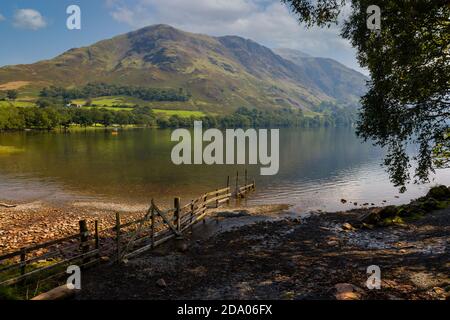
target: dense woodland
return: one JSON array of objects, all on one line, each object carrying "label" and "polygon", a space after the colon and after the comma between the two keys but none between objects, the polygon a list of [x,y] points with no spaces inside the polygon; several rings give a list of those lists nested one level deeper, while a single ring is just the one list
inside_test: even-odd
[{"label": "dense woodland", "polygon": [[85,99],[106,96],[125,96],[137,98],[146,101],[188,101],[190,96],[183,88],[175,89],[148,88],[133,86],[121,86],[102,83],[90,83],[81,88],[68,89],[60,87],[55,87],[53,86],[43,89],[40,94],[40,98],[52,98],[61,99],[67,102],[74,99]]},{"label": "dense woodland", "polygon": [[[131,111],[128,105],[125,110],[124,106],[114,106],[114,108],[90,107],[83,107],[79,108],[67,107],[67,103],[76,98],[85,98],[88,102],[91,97],[118,94],[125,95],[126,88],[100,84],[101,85],[88,85],[81,90],[73,89],[67,90],[62,88],[52,87],[42,90],[35,107],[0,107],[0,130],[21,130],[28,129],[51,130],[58,128],[69,128],[72,124],[84,127],[99,125],[106,127],[114,125],[123,126],[132,125],[148,127],[173,128],[192,127],[194,121],[199,120],[203,121],[205,127],[229,128],[246,127],[319,127],[348,126],[355,122],[355,111],[349,108],[342,108],[330,103],[323,103],[313,110],[321,114],[313,116],[305,116],[302,110],[286,108],[272,109],[252,109],[241,107],[231,114],[223,115],[206,115],[202,117],[184,117],[177,115],[168,116],[164,114],[156,114],[150,107],[135,105]],[[0,99],[12,101],[17,98],[17,92],[11,91],[3,95]],[[143,89],[143,91],[128,92],[137,95],[147,93],[154,89]]]},{"label": "dense woodland", "polygon": [[344,125],[351,124],[344,119],[334,119],[331,114],[320,117],[304,117],[300,110],[282,109],[275,111],[241,108],[229,115],[219,116],[208,115],[203,117],[193,117],[187,118],[174,115],[169,117],[155,114],[150,107],[138,107],[130,111],[115,111],[103,108],[95,108],[31,107],[22,108],[14,107],[2,107],[0,111],[0,130],[16,130],[33,129],[50,130],[58,128],[67,128],[72,125],[78,125],[84,127],[99,125],[106,127],[117,125],[121,126],[132,125],[166,128],[192,127],[195,120],[202,120],[205,127],[229,128],[244,127],[314,127]]}]

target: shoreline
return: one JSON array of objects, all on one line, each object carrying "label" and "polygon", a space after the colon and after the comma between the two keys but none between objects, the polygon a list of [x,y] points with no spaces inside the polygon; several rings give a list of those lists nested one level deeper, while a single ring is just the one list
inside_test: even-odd
[{"label": "shoreline", "polygon": [[[202,234],[214,221],[196,227],[191,238],[180,242],[171,243],[120,265],[104,265],[94,271],[87,271],[84,275],[83,289],[76,298],[80,300],[217,300],[251,299],[260,300],[380,300],[445,300],[450,298],[449,252],[446,246],[450,239],[450,209],[434,211],[422,219],[402,226],[393,226],[374,229],[349,229],[347,224],[356,224],[364,210],[356,209],[348,212],[313,214],[307,218],[287,218],[274,221],[263,221],[240,227],[199,239],[195,234]],[[375,264],[381,268],[381,290],[370,290],[365,286],[368,278],[367,268]]]},{"label": "shoreline", "polygon": [[[4,207],[0,206],[0,255],[15,251],[24,247],[62,238],[79,233],[79,221],[84,219],[91,223],[96,220],[99,222],[99,230],[109,229],[115,225],[115,216],[116,212],[122,213],[123,223],[139,219],[144,215],[149,206],[142,204],[134,205],[127,203],[115,203],[99,201],[81,201],[57,205],[46,203],[39,201],[20,203],[11,207]],[[268,213],[273,212],[278,212],[280,208],[285,209],[290,207],[284,204],[277,205],[239,206],[230,206],[230,210],[239,211],[247,210],[253,216],[263,216]],[[219,211],[224,210],[223,209],[212,210],[212,212]],[[161,209],[166,209],[162,205]]]},{"label": "shoreline", "polygon": [[[407,205],[372,208],[359,208],[338,212],[314,212],[300,214],[287,205],[233,206],[214,209],[204,224],[197,224],[183,241],[171,241],[166,244],[122,264],[105,264],[83,273],[83,289],[76,299],[143,299],[202,299],[264,299],[301,300],[330,299],[334,300],[392,299],[446,300],[450,298],[450,253],[447,247],[450,242],[450,189],[442,185],[432,189],[427,195]],[[52,240],[77,233],[79,219],[98,220],[101,229],[110,228],[114,223],[115,205],[92,209],[92,204],[59,208],[38,205],[34,203],[10,208],[0,208],[0,253],[6,253],[25,246]],[[373,265],[380,266],[382,274],[382,290],[370,290],[366,288],[367,268]],[[141,217],[146,208],[137,206],[122,207],[124,222]],[[420,217],[407,213],[413,209],[424,211]],[[446,208],[439,208],[443,202]]]}]

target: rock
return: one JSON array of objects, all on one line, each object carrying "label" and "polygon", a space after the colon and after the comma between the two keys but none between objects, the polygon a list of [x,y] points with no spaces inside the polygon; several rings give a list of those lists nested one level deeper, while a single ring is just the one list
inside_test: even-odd
[{"label": "rock", "polygon": [[177,250],[180,252],[187,252],[189,248],[187,243],[183,241],[182,241],[177,244]]},{"label": "rock", "polygon": [[436,294],[441,295],[445,295],[446,293],[446,291],[442,288],[438,287],[434,287],[433,290]]},{"label": "rock", "polygon": [[382,209],[378,212],[380,219],[392,218],[396,216],[398,211],[397,207],[393,206],[389,206]]},{"label": "rock", "polygon": [[393,301],[397,300],[398,301],[403,300],[403,299],[393,295],[389,294],[387,296],[388,300],[395,300]]},{"label": "rock", "polygon": [[287,291],[289,292],[285,292],[283,295],[283,299],[288,300],[293,300],[295,297],[295,292],[291,291]]},{"label": "rock", "polygon": [[160,288],[166,288],[167,286],[167,284],[163,278],[159,279],[156,283]]},{"label": "rock", "polygon": [[364,224],[375,225],[381,220],[379,213],[381,209],[377,208],[374,209],[360,216],[358,220]]},{"label": "rock", "polygon": [[347,200],[343,199],[341,199],[341,203],[343,204],[346,204],[347,202]]},{"label": "rock", "polygon": [[352,284],[344,283],[340,283],[338,284],[337,284],[333,287],[336,289],[337,293],[349,292],[353,292],[354,290],[354,288]]},{"label": "rock", "polygon": [[362,224],[363,228],[367,229],[372,230],[374,229],[374,225],[365,223]]},{"label": "rock", "polygon": [[344,293],[339,293],[335,295],[336,300],[360,300],[361,298],[361,297],[358,293],[354,292],[342,292]]},{"label": "rock", "polygon": [[349,223],[345,223],[342,225],[342,229],[348,231],[352,231],[356,229]]},{"label": "rock", "polygon": [[360,292],[362,292],[362,290],[351,284],[347,283],[339,283],[334,286],[335,292],[336,290],[335,297],[338,300],[360,300],[361,296]]},{"label": "rock", "polygon": [[450,200],[450,190],[446,186],[442,185],[440,186],[439,186],[431,188],[426,197],[429,198],[433,198],[437,200],[443,201],[444,200]]},{"label": "rock", "polygon": [[231,211],[223,212],[218,212],[216,215],[216,217],[223,218],[235,218],[251,216],[250,212],[247,210],[236,210],[236,211],[229,212]]}]

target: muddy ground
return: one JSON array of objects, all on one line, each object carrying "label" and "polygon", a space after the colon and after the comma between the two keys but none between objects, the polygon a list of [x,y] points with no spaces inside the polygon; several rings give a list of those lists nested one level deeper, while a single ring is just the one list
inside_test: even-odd
[{"label": "muddy ground", "polygon": [[[364,209],[340,213],[317,213],[305,218],[292,217],[287,210],[279,210],[272,218],[278,215],[278,219],[266,221],[255,220],[253,224],[240,226],[235,221],[249,218],[248,212],[221,212],[218,223],[211,218],[206,225],[200,224],[196,226],[191,238],[164,246],[121,265],[105,265],[83,273],[82,281],[83,289],[76,299],[283,299],[448,299],[450,288],[450,253],[448,247],[450,236],[450,209],[435,211],[421,220],[403,225],[374,229],[353,229],[344,223],[356,224]],[[369,290],[365,284],[369,276],[366,272],[371,264],[381,267],[381,290]],[[219,227],[232,225],[236,225],[232,229]],[[217,232],[211,232],[215,227]]]}]

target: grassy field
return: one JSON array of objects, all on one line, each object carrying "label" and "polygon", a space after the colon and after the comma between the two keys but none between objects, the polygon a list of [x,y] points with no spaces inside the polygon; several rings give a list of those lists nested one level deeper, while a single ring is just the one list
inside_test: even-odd
[{"label": "grassy field", "polygon": [[[135,105],[151,107],[156,114],[169,117],[175,115],[183,118],[196,117],[201,117],[206,115],[204,112],[200,111],[187,110],[181,107],[180,102],[147,102],[133,98],[116,96],[118,97],[103,97],[92,99],[92,106],[84,107],[89,109],[96,108],[102,108],[113,111],[132,111]],[[20,100],[14,101],[0,101],[0,107],[32,107],[36,105],[32,101]],[[86,103],[86,99],[77,99],[72,101],[71,103],[83,105]],[[160,107],[169,104],[170,109],[164,109]],[[130,106],[128,107],[114,107],[119,105],[124,106]],[[190,107],[189,102],[187,107]],[[158,108],[154,106],[160,106]]]},{"label": "grassy field", "polygon": [[89,107],[84,107],[82,108],[89,109],[96,109],[96,108],[100,109],[104,109],[112,111],[131,111],[134,109],[131,107],[120,107],[104,106],[93,106]]},{"label": "grassy field", "polygon": [[[150,102],[131,97],[119,96],[110,96],[108,97],[101,97],[92,99],[92,106],[86,107],[87,108],[99,107],[114,111],[132,111],[135,105],[151,107],[156,114],[163,115],[169,117],[175,115],[183,118],[196,117],[201,117],[207,115],[201,111],[196,111],[185,109],[194,107],[188,102]],[[77,99],[72,101],[73,104],[86,105],[86,99]],[[114,106],[126,106],[126,107],[118,108]],[[169,109],[160,108],[165,106]]]},{"label": "grassy field", "polygon": [[[141,104],[139,100],[135,101],[131,101],[131,98],[125,97],[115,96],[111,96],[113,97],[104,97],[96,98],[92,99],[92,106],[110,107],[120,105],[133,106],[137,104]],[[76,104],[85,105],[86,103],[86,99],[75,99],[77,100],[72,100],[72,103]]]},{"label": "grassy field", "polygon": [[[199,111],[194,111],[197,107],[192,101],[182,102],[174,101],[176,102],[170,102],[166,101],[160,102],[151,102],[142,100],[137,98],[122,96],[109,96],[107,97],[101,97],[92,99],[92,106],[99,107],[103,107],[108,108],[116,106],[123,106],[130,107],[130,109],[136,105],[142,106],[146,106],[150,107],[155,110],[156,113],[163,113],[170,116],[173,115],[178,115],[183,117],[198,116],[202,116],[206,113]],[[86,99],[75,99],[71,103],[82,105],[86,105]],[[120,108],[123,110],[128,108]],[[116,110],[115,108],[110,110]]]},{"label": "grassy field", "polygon": [[29,101],[23,101],[17,100],[19,101],[0,101],[0,107],[30,107],[34,106],[34,103]]},{"label": "grassy field", "polygon": [[162,114],[170,117],[171,116],[176,115],[183,118],[188,118],[192,116],[195,117],[202,117],[206,115],[204,112],[200,111],[179,110],[169,110],[157,109],[153,109],[153,111],[157,114]]},{"label": "grassy field", "polygon": [[[164,115],[168,117],[175,115],[176,115],[182,118],[188,118],[192,116],[195,117],[201,117],[206,115],[205,113],[200,111],[180,110],[171,110],[157,109],[153,109],[154,112],[159,115]],[[82,107],[85,108],[89,109],[98,108],[105,109],[113,111],[131,111],[134,109],[130,107],[119,107],[121,108],[115,107],[105,107],[101,106],[103,107]]]}]

